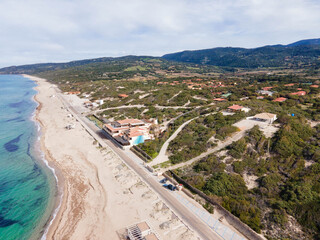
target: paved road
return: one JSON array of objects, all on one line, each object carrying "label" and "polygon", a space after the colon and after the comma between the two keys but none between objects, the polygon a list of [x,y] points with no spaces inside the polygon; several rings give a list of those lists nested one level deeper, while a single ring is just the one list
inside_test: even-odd
[{"label": "paved road", "polygon": [[85,117],[75,111],[69,103],[65,101],[63,97],[59,93],[60,98],[68,109],[73,115],[92,136],[104,147],[109,147],[132,169],[159,195],[162,199],[175,213],[178,216],[194,231],[203,239],[208,240],[221,240],[222,238],[217,235],[210,227],[199,218],[195,215],[178,200],[171,192],[164,188],[162,186],[145,168],[126,154],[126,152],[117,146],[110,140],[103,137],[103,134],[100,129]]},{"label": "paved road", "polygon": [[168,155],[166,155],[167,149],[169,145],[169,144],[172,140],[176,138],[176,137],[183,128],[192,121],[199,117],[197,117],[189,120],[184,123],[168,138],[162,146],[158,155],[152,162],[151,165],[152,166],[165,162],[169,160]]}]

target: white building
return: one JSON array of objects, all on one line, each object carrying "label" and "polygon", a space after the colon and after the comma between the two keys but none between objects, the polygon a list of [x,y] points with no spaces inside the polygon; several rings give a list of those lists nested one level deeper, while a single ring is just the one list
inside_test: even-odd
[{"label": "white building", "polygon": [[258,93],[262,95],[266,95],[271,96],[275,93],[274,92],[266,90],[259,90]]},{"label": "white building", "polygon": [[148,223],[146,222],[142,222],[131,226],[127,228],[127,235],[128,239],[133,240],[159,240],[158,234],[156,232],[152,231]]},{"label": "white building", "polygon": [[266,113],[261,113],[257,114],[254,116],[246,118],[248,119],[253,120],[266,122],[270,124],[271,124],[277,119],[276,114]]}]

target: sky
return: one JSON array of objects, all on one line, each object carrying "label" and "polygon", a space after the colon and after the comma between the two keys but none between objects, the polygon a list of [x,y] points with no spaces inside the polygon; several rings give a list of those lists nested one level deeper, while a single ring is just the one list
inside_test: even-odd
[{"label": "sky", "polygon": [[267,45],[292,43],[299,40],[313,38],[320,38],[320,0],[0,0],[0,67],[16,65],[51,62],[61,62],[100,57],[114,57],[128,55],[141,55],[162,56],[163,54],[186,50],[202,49],[227,46],[252,48]]}]

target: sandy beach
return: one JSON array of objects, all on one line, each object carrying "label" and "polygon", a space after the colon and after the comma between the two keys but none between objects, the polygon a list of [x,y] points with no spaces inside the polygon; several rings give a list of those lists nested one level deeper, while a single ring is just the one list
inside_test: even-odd
[{"label": "sandy beach", "polygon": [[[194,232],[188,229],[159,198],[132,170],[128,168],[116,154],[110,149],[99,147],[94,139],[70,114],[56,94],[54,86],[43,79],[30,76],[25,76],[37,82],[37,88],[38,93],[35,98],[40,104],[36,118],[40,122],[42,135],[41,143],[43,151],[50,165],[56,170],[59,181],[59,189],[62,199],[58,198],[57,206],[61,205],[57,214],[47,233],[47,239],[121,239],[121,233],[129,226],[144,221],[148,222],[161,239],[198,239]],[[74,124],[75,128],[70,130],[64,128],[69,124]]]}]

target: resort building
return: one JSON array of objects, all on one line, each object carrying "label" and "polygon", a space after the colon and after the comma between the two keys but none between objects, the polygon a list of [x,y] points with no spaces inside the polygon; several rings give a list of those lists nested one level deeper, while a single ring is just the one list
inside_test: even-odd
[{"label": "resort building", "polygon": [[128,146],[137,145],[144,142],[144,141],[153,139],[153,136],[149,133],[151,124],[150,122],[144,121],[137,119],[127,119],[123,120],[120,120],[109,123],[104,124],[103,129],[107,134],[113,138],[119,143],[124,146]]}]

